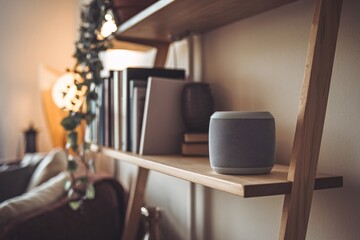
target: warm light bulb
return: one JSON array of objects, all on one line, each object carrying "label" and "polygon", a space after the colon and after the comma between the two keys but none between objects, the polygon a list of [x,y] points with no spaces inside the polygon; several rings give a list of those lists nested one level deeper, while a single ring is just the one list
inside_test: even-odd
[{"label": "warm light bulb", "polygon": [[111,11],[108,11],[105,15],[104,17],[105,21],[102,26],[101,29],[100,34],[102,38],[106,38],[111,35],[111,34],[117,30],[117,27],[115,22]]},{"label": "warm light bulb", "polygon": [[86,88],[87,87],[84,87],[80,90],[77,89],[77,87],[74,82],[76,77],[74,73],[69,72],[61,76],[54,85],[52,91],[52,97],[57,107],[66,111],[71,111],[78,112],[84,100],[84,96]]},{"label": "warm light bulb", "polygon": [[106,15],[105,13],[105,20],[108,21],[109,21],[113,20],[113,16],[111,14],[107,13]]},{"label": "warm light bulb", "polygon": [[108,20],[103,24],[103,25],[101,29],[101,34],[103,38],[106,38],[107,37],[117,30],[117,27],[114,20],[112,19]]}]

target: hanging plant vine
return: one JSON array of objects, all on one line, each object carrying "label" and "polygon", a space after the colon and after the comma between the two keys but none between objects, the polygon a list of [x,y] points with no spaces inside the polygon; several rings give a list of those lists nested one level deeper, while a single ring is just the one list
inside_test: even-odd
[{"label": "hanging plant vine", "polygon": [[[88,126],[94,121],[96,116],[94,106],[98,104],[98,86],[103,80],[99,72],[104,68],[98,54],[109,47],[109,43],[106,38],[101,37],[100,32],[105,20],[105,14],[110,10],[110,1],[106,0],[93,0],[88,4],[83,6],[81,13],[81,25],[79,31],[79,38],[75,45],[75,52],[73,56],[76,60],[74,67],[69,71],[73,73],[74,79],[74,83],[79,93],[71,103],[73,106],[78,101],[82,100],[80,107],[76,110],[70,110],[68,115],[62,120],[61,124],[67,132],[67,140],[66,147],[68,158],[68,168],[71,178],[65,183],[65,188],[68,193],[68,197],[71,199],[70,206],[74,209],[78,209],[84,200],[94,198],[95,194],[94,188],[89,179],[89,174],[94,172],[94,164],[92,159],[86,159],[86,154],[90,149],[91,143],[89,139],[85,138],[86,134],[84,134],[84,140],[82,145],[78,146],[78,134],[76,130],[83,122]],[[83,165],[85,173],[79,175],[75,172],[79,168],[79,164]],[[84,129],[88,132],[88,127]]]}]

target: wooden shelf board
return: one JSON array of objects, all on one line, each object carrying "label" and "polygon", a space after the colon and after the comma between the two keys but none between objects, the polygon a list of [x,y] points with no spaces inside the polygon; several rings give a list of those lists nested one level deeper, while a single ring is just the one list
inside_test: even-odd
[{"label": "wooden shelf board", "polygon": [[199,0],[195,1],[191,0],[161,0],[152,5],[122,24],[121,24],[116,33],[118,39],[138,39],[166,42],[169,42],[185,36],[189,33],[203,33],[230,23],[256,15],[298,0],[211,0]]},{"label": "wooden shelf board", "polygon": [[[292,184],[287,178],[288,166],[276,164],[270,174],[254,175],[230,175],[218,174],[213,171],[210,166],[209,159],[202,157],[165,156],[141,156],[134,154],[118,151],[108,148],[93,145],[91,150],[97,151],[107,156],[136,165],[143,168],[155,171],[182,179],[216,189],[246,198],[251,197],[278,195],[290,193]],[[323,174],[317,174],[315,185],[315,190],[341,187],[343,182],[342,176],[335,176]]]},{"label": "wooden shelf board", "polygon": [[111,47],[108,49],[111,50],[117,49],[126,50],[139,51],[144,52],[148,51],[152,49],[152,47],[145,45],[133,43],[132,42],[120,41],[114,38],[112,38],[108,40],[111,44]]}]

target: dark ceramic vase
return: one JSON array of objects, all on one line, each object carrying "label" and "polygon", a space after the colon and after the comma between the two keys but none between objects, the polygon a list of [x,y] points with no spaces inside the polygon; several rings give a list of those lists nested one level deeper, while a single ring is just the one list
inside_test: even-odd
[{"label": "dark ceramic vase", "polygon": [[28,129],[24,132],[25,138],[25,147],[26,145],[25,153],[32,153],[37,152],[36,143],[36,137],[38,132],[37,132],[33,126],[34,125],[30,125],[29,129]]},{"label": "dark ceramic vase", "polygon": [[213,100],[209,84],[203,83],[189,83],[184,86],[182,97],[182,106],[184,122],[186,127],[188,131],[195,132],[208,132],[210,118],[213,112]]}]

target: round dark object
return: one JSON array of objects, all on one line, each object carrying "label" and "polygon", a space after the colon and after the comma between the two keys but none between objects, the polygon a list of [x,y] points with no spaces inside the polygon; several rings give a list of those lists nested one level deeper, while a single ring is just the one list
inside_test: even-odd
[{"label": "round dark object", "polygon": [[213,112],[213,100],[209,84],[203,83],[190,83],[185,85],[183,90],[182,97],[182,106],[184,122],[186,127],[188,131],[195,132],[208,132],[210,118]]}]

